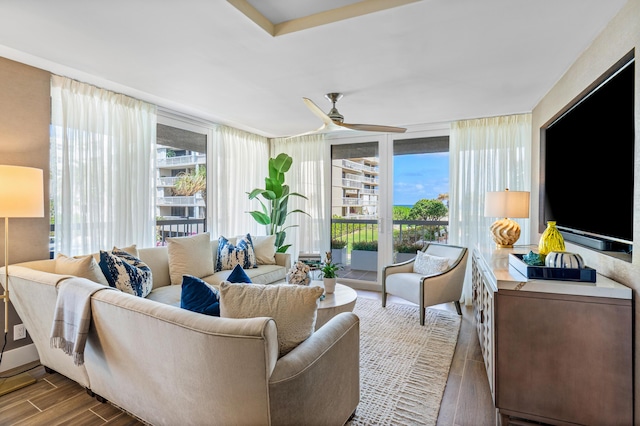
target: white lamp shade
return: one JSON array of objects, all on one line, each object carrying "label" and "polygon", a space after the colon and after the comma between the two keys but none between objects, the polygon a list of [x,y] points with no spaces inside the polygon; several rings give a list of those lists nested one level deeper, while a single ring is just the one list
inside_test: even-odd
[{"label": "white lamp shade", "polygon": [[43,170],[34,168],[17,166],[4,165],[0,165],[0,217],[12,218],[44,217]]},{"label": "white lamp shade", "polygon": [[507,191],[487,192],[485,195],[485,204],[484,217],[490,217],[513,218],[529,218],[529,213],[530,193],[523,191]]}]

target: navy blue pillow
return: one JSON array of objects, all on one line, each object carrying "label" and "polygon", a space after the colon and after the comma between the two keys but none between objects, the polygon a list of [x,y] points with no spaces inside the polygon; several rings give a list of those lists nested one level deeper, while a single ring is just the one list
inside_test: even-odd
[{"label": "navy blue pillow", "polygon": [[181,308],[200,313],[213,316],[220,316],[219,293],[215,290],[211,288],[202,280],[196,277],[188,275],[183,275],[181,294]]},{"label": "navy blue pillow", "polygon": [[246,283],[250,284],[252,282],[243,269],[239,263],[234,268],[230,275],[228,276],[226,281],[233,283]]}]

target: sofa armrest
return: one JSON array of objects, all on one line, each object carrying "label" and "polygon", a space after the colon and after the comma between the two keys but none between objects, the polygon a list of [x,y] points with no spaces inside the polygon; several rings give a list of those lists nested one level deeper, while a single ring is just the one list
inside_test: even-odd
[{"label": "sofa armrest", "polygon": [[291,267],[291,255],[287,253],[275,253],[275,258],[276,264],[284,267],[288,271]]},{"label": "sofa armrest", "polygon": [[339,313],[287,355],[279,359],[269,381],[272,424],[315,424],[318,418],[324,419],[326,424],[344,424],[357,407],[360,395],[359,374],[359,318],[351,312]]}]

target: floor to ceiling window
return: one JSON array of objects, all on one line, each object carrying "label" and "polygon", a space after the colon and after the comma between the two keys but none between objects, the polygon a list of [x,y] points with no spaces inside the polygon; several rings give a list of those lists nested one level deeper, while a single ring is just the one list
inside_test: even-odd
[{"label": "floor to ceiling window", "polygon": [[207,173],[208,169],[207,153],[212,131],[211,126],[165,112],[160,112],[158,120],[155,166],[156,172],[156,245],[165,245],[167,237],[189,236],[207,231]]}]

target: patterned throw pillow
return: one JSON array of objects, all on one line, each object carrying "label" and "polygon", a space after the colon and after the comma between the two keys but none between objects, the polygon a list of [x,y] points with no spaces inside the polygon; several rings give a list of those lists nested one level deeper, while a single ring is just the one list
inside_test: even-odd
[{"label": "patterned throw pillow", "polygon": [[184,274],[181,291],[181,299],[180,304],[181,308],[200,313],[213,316],[220,316],[219,293],[216,289],[209,286],[202,280],[196,277]]},{"label": "patterned throw pillow", "polygon": [[254,249],[251,240],[251,238],[248,233],[243,239],[238,239],[236,245],[232,244],[229,240],[222,236],[219,239],[219,241],[215,271],[217,272],[223,270],[232,270],[238,264],[244,269],[257,267]]},{"label": "patterned throw pillow", "polygon": [[146,264],[136,257],[115,247],[111,252],[100,250],[100,260],[99,265],[109,285],[127,293],[142,297],[146,297],[151,291],[153,286],[152,281],[152,273],[150,269]]},{"label": "patterned throw pillow", "polygon": [[413,268],[414,272],[424,275],[431,275],[443,272],[449,267],[449,259],[441,257],[430,255],[421,251],[418,251],[414,263]]}]

